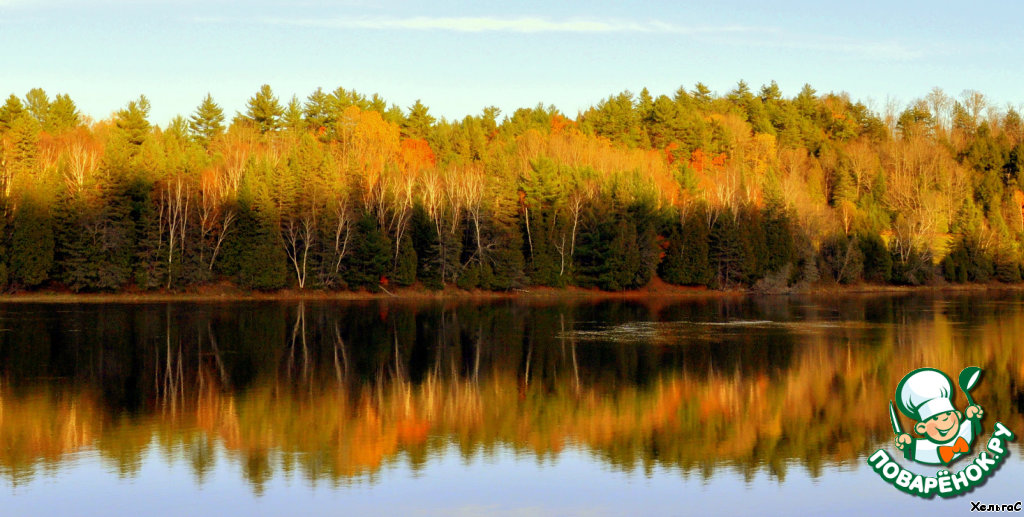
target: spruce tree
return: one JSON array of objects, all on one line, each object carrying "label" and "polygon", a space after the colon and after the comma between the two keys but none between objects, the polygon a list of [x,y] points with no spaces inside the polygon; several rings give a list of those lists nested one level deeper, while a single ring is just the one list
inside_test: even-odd
[{"label": "spruce tree", "polygon": [[716,270],[718,283],[723,287],[746,282],[745,268],[748,258],[742,232],[731,210],[723,210],[718,216],[712,226],[709,239],[711,256]]},{"label": "spruce tree", "polygon": [[8,131],[15,120],[27,115],[25,108],[20,99],[12,94],[7,99],[3,106],[0,106],[0,132],[4,132]]},{"label": "spruce tree", "polygon": [[400,244],[398,257],[391,275],[395,283],[401,286],[408,286],[415,283],[418,262],[416,253],[411,236],[407,232],[403,237]]},{"label": "spruce tree", "polygon": [[258,203],[251,199],[248,194],[243,194],[234,208],[238,214],[234,230],[225,241],[223,254],[218,263],[218,268],[223,272],[236,278],[237,282],[244,287],[260,290],[269,290],[280,289],[286,285],[288,277],[287,259],[281,239],[278,223],[266,201]]},{"label": "spruce tree", "polygon": [[432,289],[443,289],[443,281],[441,274],[441,243],[435,227],[428,214],[421,204],[417,204],[414,208],[410,221],[410,231],[413,247],[417,258],[416,277],[422,282],[425,287]]},{"label": "spruce tree", "polygon": [[15,215],[10,240],[10,252],[9,263],[11,280],[22,287],[34,287],[46,281],[53,266],[54,252],[54,238],[49,211],[45,205],[34,201],[26,201],[18,209]]},{"label": "spruce tree", "polygon": [[673,233],[669,235],[669,244],[659,270],[659,276],[667,282],[680,285],[709,285],[713,282],[714,272],[709,261],[709,234],[707,225],[702,214],[695,211],[687,216],[681,223],[676,225]]},{"label": "spruce tree", "polygon": [[376,220],[370,213],[365,213],[356,225],[352,250],[343,262],[346,268],[345,278],[350,287],[356,288],[363,287],[375,289],[386,275],[392,254],[391,241],[378,227]]},{"label": "spruce tree", "polygon": [[770,201],[764,211],[762,219],[767,256],[765,266],[765,273],[777,272],[794,260],[795,250],[792,225],[789,214],[779,203]]},{"label": "spruce tree", "polygon": [[303,112],[302,107],[298,99],[298,97],[293,95],[283,113],[282,122],[283,127],[291,131],[296,132],[302,131],[304,129]]}]

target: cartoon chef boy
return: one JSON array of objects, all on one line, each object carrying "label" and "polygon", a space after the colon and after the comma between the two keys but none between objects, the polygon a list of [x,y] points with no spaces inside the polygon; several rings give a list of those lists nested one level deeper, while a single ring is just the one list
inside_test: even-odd
[{"label": "cartoon chef boy", "polygon": [[[962,415],[953,405],[953,385],[949,377],[941,371],[933,368],[921,368],[911,372],[902,379],[896,390],[897,406],[904,415],[917,422],[913,430],[924,438],[916,439],[905,433],[899,434],[895,441],[897,448],[903,451],[906,458],[919,463],[937,465],[948,465],[968,452],[975,436],[981,433],[980,419],[983,415],[983,409],[978,405],[968,406]],[[969,422],[965,423],[964,414]]]}]

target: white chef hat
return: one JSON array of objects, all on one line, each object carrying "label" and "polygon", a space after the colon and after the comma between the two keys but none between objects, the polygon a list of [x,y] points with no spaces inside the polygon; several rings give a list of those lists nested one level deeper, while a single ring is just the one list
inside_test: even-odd
[{"label": "white chef hat", "polygon": [[953,395],[952,382],[946,374],[939,370],[932,368],[921,368],[911,372],[904,377],[899,384],[896,391],[897,404],[902,412],[911,419],[922,422],[936,415],[954,410],[952,402]]}]

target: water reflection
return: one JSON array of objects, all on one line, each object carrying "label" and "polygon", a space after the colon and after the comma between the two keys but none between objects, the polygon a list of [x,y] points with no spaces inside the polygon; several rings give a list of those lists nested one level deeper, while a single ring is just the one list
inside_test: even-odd
[{"label": "water reflection", "polygon": [[829,466],[848,465],[892,438],[885,406],[903,373],[925,364],[951,372],[974,363],[987,371],[975,395],[987,412],[1015,429],[1024,429],[1024,353],[1019,340],[1024,334],[1024,301],[1013,293],[991,297],[878,296],[829,299],[713,299],[668,303],[603,302],[597,303],[331,303],[325,302],[114,305],[4,305],[0,311],[0,474],[16,486],[57,469],[76,451],[95,451],[118,476],[136,476],[149,450],[157,450],[170,461],[186,461],[197,482],[203,484],[222,457],[237,464],[257,495],[278,474],[334,484],[373,483],[384,466],[402,461],[414,472],[430,468],[432,460],[456,448],[464,459],[508,450],[542,459],[558,457],[568,446],[582,449],[603,464],[627,472],[667,469],[707,479],[723,468],[740,472],[748,481],[763,471],[782,481],[795,464],[818,476]]}]

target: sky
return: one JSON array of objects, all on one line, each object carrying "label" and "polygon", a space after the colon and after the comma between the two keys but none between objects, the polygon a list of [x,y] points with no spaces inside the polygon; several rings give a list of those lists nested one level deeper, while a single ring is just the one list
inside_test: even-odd
[{"label": "sky", "polygon": [[997,107],[1023,104],[1024,34],[1017,25],[1024,14],[1024,2],[814,2],[672,1],[640,3],[562,0],[499,2],[436,0],[430,2],[349,0],[241,1],[217,0],[0,0],[0,94],[22,96],[35,86],[51,94],[68,93],[85,115],[101,120],[144,93],[152,102],[151,121],[163,125],[176,114],[189,115],[208,92],[232,115],[266,82],[284,103],[295,94],[302,101],[319,86],[330,92],[339,86],[382,97],[405,108],[420,98],[434,116],[459,119],[494,104],[506,115],[523,106],[553,105],[571,117],[606,97],[627,90],[672,95],[681,85],[690,91],[698,80],[723,95],[743,79],[754,89],[775,79],[788,98],[809,82],[819,93],[846,92],[881,113],[889,106],[901,107],[938,86],[956,98],[967,88],[982,92]]}]

